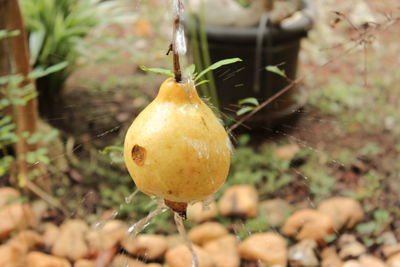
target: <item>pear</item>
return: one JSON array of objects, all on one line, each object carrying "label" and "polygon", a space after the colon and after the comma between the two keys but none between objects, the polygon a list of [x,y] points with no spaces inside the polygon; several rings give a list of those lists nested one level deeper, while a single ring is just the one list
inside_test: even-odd
[{"label": "pear", "polygon": [[176,211],[186,211],[187,203],[205,200],[212,195],[221,187],[225,180],[229,170],[231,151],[231,144],[227,133],[213,112],[200,98],[192,81],[188,80],[178,83],[172,78],[168,78],[161,86],[157,96],[135,119],[126,134],[124,145],[124,160],[128,170],[138,189],[148,195],[164,199],[165,203]]}]

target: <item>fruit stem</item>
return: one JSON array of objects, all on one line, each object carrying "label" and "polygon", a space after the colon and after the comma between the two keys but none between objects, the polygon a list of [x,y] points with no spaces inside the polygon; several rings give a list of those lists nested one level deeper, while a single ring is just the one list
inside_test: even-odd
[{"label": "fruit stem", "polygon": [[186,48],[184,32],[183,26],[181,25],[181,21],[183,18],[183,11],[184,9],[182,0],[173,0],[173,31],[172,42],[170,48],[170,52],[172,49],[173,55],[173,65],[175,77],[175,82],[181,82],[182,78],[182,75],[179,56],[186,54]]},{"label": "fruit stem", "polygon": [[165,205],[172,209],[172,210],[184,219],[186,219],[187,205],[187,203],[179,202],[170,201],[165,199],[164,201]]},{"label": "fruit stem", "polygon": [[173,61],[173,65],[175,77],[175,81],[177,82],[181,82],[182,79],[182,75],[181,71],[179,54],[178,54],[176,46],[176,37],[178,29],[180,24],[180,20],[179,16],[177,16],[174,18],[173,25],[173,39],[172,43]]}]

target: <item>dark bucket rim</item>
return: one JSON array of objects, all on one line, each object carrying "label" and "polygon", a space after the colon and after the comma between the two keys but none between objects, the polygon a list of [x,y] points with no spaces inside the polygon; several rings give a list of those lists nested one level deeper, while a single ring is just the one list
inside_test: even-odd
[{"label": "dark bucket rim", "polygon": [[[302,0],[301,16],[292,22],[283,24],[283,25],[271,27],[267,27],[265,33],[265,38],[273,37],[275,40],[278,39],[286,40],[291,36],[294,38],[299,38],[304,37],[307,33],[313,26],[316,15],[316,7],[313,0]],[[205,29],[207,33],[209,39],[215,40],[226,41],[235,39],[239,37],[241,42],[254,42],[255,39],[258,33],[258,26],[252,27],[229,27],[209,25],[205,25]]]}]

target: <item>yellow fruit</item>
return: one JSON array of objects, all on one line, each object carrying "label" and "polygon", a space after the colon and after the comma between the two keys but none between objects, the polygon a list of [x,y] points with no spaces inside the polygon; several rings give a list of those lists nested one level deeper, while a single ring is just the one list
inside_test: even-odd
[{"label": "yellow fruit", "polygon": [[210,108],[200,99],[192,81],[178,83],[171,78],[164,81],[156,98],[138,116],[133,122],[126,135],[124,146],[124,158],[126,166],[138,189],[146,194],[164,199],[167,204],[173,209],[174,204],[183,204],[194,201],[200,201],[215,193],[225,181],[229,170],[231,147],[229,138],[225,130]]}]

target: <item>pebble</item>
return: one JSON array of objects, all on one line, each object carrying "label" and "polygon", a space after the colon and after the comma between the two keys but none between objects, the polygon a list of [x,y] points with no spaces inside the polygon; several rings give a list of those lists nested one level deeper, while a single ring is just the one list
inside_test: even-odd
[{"label": "pebble", "polygon": [[399,267],[400,265],[400,253],[396,253],[398,254],[395,254],[391,256],[387,259],[386,263],[388,267]]},{"label": "pebble", "polygon": [[344,197],[335,197],[324,201],[320,203],[318,207],[318,211],[328,216],[332,219],[334,226],[336,230],[345,229],[349,229],[353,227],[358,223],[362,221],[364,217],[364,213],[360,203],[352,198]]},{"label": "pebble", "polygon": [[212,258],[215,264],[215,267],[240,267],[240,258],[238,252],[238,241],[234,235],[227,235],[220,238],[210,241],[205,244],[203,248]]},{"label": "pebble", "polygon": [[36,252],[31,252],[27,255],[26,262],[26,267],[71,267],[71,264],[64,258],[46,254],[44,253],[38,252],[34,251]]},{"label": "pebble", "polygon": [[290,263],[290,266],[295,267],[315,267],[319,266],[319,261],[315,253],[315,251],[317,247],[317,243],[313,240],[304,240],[289,248],[288,254],[288,258]]},{"label": "pebble", "polygon": [[193,204],[189,204],[187,210],[187,216],[188,220],[196,223],[200,223],[214,219],[218,214],[218,210],[217,205],[215,201],[212,201],[211,203],[205,206],[204,206],[202,202],[197,202]]},{"label": "pebble", "polygon": [[286,266],[288,257],[287,252],[287,246],[286,241],[283,237],[276,233],[270,232],[265,233],[258,233],[252,234],[239,244],[239,253],[241,258],[254,261],[260,261],[266,264],[272,265],[278,267]]},{"label": "pebble", "polygon": [[79,260],[74,263],[74,267],[95,267],[95,262],[91,260],[85,259],[81,259]]},{"label": "pebble", "polygon": [[23,253],[18,249],[12,246],[8,245],[1,245],[0,248],[0,266],[13,267],[19,267],[23,266]]},{"label": "pebble", "polygon": [[118,220],[110,220],[106,222],[102,226],[98,227],[87,232],[86,237],[90,246],[99,250],[107,250],[116,245],[120,243],[122,239],[124,239],[127,235],[128,227],[126,223],[122,221]]},{"label": "pebble", "polygon": [[[165,261],[169,267],[188,267],[192,266],[192,254],[188,248],[184,245],[180,245],[172,249],[168,250],[165,256]],[[193,245],[194,250],[197,256],[199,265],[197,267],[214,267],[214,263],[210,255],[203,249],[195,245]]]},{"label": "pebble", "polygon": [[259,204],[260,207],[260,211],[264,213],[268,220],[268,222],[269,226],[276,227],[282,226],[291,213],[293,209],[291,205],[286,201],[281,199],[271,199],[273,200],[268,200],[264,201]]},{"label": "pebble", "polygon": [[246,185],[237,185],[229,188],[225,191],[221,198],[219,202],[219,209],[220,213],[224,216],[230,217],[253,218],[257,216],[258,210],[258,192],[254,187]]},{"label": "pebble", "polygon": [[206,222],[202,224],[194,227],[189,231],[188,235],[190,240],[194,243],[201,246],[202,245],[210,241],[221,237],[229,234],[228,230],[221,224],[216,222]]},{"label": "pebble", "polygon": [[147,265],[143,262],[139,261],[125,255],[120,254],[114,257],[111,267],[146,267]]},{"label": "pebble", "polygon": [[304,240],[309,239],[317,241],[321,245],[326,243],[325,238],[329,235],[334,233],[333,223],[330,217],[315,210],[309,209],[304,209],[299,211],[298,211],[291,215],[283,226],[282,229],[282,233],[286,235],[294,238],[297,240]]},{"label": "pebble", "polygon": [[321,267],[342,267],[343,263],[341,259],[339,257],[335,248],[333,247],[327,247],[322,250],[321,255],[322,260],[321,263]]},{"label": "pebble", "polygon": [[15,203],[11,204],[7,204],[0,208],[0,240],[7,239],[12,232],[19,230],[25,229],[30,227],[34,228],[38,225],[38,221],[29,204],[25,203]]},{"label": "pebble", "polygon": [[128,236],[123,239],[121,243],[123,248],[129,253],[135,256],[143,258],[147,260],[154,260],[162,258],[168,248],[168,244],[166,239],[164,236],[160,235],[141,234],[135,238],[131,238]]},{"label": "pebble", "polygon": [[89,254],[89,248],[85,240],[85,235],[88,230],[88,225],[84,221],[76,219],[71,220],[67,220],[61,225],[58,239],[55,242],[51,250],[52,254],[58,256],[67,258],[74,261],[87,257]]}]

